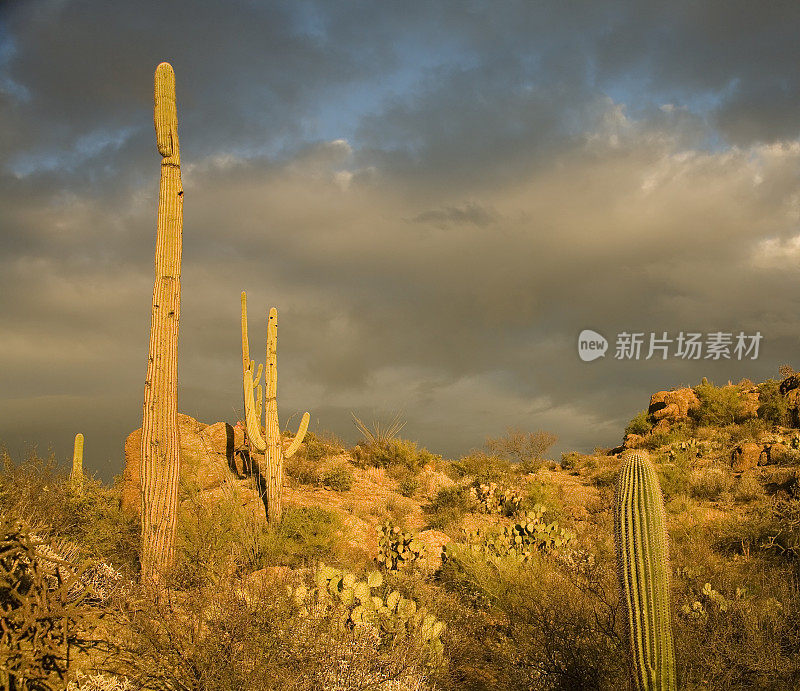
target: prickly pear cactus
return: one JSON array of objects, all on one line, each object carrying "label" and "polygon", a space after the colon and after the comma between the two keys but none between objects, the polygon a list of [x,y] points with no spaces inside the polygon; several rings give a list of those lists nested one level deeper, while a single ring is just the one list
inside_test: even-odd
[{"label": "prickly pear cactus", "polygon": [[310,616],[312,611],[330,618],[341,628],[370,627],[387,643],[405,637],[412,637],[419,641],[430,663],[439,664],[443,661],[444,650],[441,638],[446,625],[414,601],[389,588],[379,571],[370,572],[365,579],[360,580],[352,573],[321,564],[314,576],[315,589],[302,585],[288,589],[300,616]]},{"label": "prickly pear cactus", "polygon": [[535,554],[560,550],[571,545],[575,539],[575,533],[560,526],[555,520],[549,523],[544,520],[545,506],[537,504],[533,509],[525,513],[518,522],[500,529],[488,530],[479,529],[465,532],[465,543],[469,548],[490,558],[513,558],[520,562],[528,562]]},{"label": "prickly pear cactus", "polygon": [[391,571],[396,571],[407,567],[416,561],[423,555],[424,545],[410,532],[405,532],[387,520],[382,525],[377,527],[379,534],[379,553],[377,559],[378,563]]},{"label": "prickly pear cactus", "polygon": [[617,481],[614,514],[618,569],[622,601],[625,608],[632,676],[637,688],[643,691],[669,691],[677,689],[670,607],[670,568],[664,504],[655,469],[646,452],[635,451],[625,453]]},{"label": "prickly pear cactus", "polygon": [[470,487],[470,497],[479,505],[480,509],[486,513],[497,513],[511,516],[518,512],[521,507],[524,498],[516,490],[505,488],[499,488],[497,484],[493,482],[489,483],[483,483],[477,482]]}]

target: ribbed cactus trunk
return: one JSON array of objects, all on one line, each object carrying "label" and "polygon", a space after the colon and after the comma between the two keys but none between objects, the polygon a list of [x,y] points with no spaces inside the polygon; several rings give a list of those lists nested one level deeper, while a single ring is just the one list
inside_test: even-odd
[{"label": "ribbed cactus trunk", "polygon": [[249,345],[247,329],[247,318],[246,295],[243,291],[241,297],[242,356],[243,366],[243,391],[247,436],[252,452],[257,451],[265,454],[265,459],[267,514],[268,522],[272,525],[279,523],[282,517],[283,462],[297,451],[305,436],[310,418],[308,412],[304,413],[297,435],[287,449],[283,449],[277,409],[277,309],[271,308],[268,316],[265,379],[266,386],[265,425],[266,436],[261,435],[261,387],[257,386],[258,394],[258,402],[254,398],[253,390],[260,377],[261,364],[255,377],[253,377],[254,361],[249,360]]},{"label": "ribbed cactus trunk", "polygon": [[175,96],[175,79],[172,66],[162,62],[155,71],[154,118],[158,150],[162,157],[155,257],[155,278],[152,304],[149,355],[144,396],[141,463],[142,541],[142,583],[157,584],[171,563],[175,532],[179,470],[179,438],[177,414],[177,346],[180,310],[183,197],[180,169],[180,157]]},{"label": "ribbed cactus trunk", "polygon": [[74,445],[72,467],[70,478],[70,483],[74,490],[81,490],[83,483],[83,459],[84,437],[82,433],[77,433],[74,440]]},{"label": "ribbed cactus trunk", "polygon": [[670,607],[670,563],[663,498],[654,466],[645,452],[636,451],[625,454],[617,481],[614,516],[618,569],[622,600],[626,615],[631,671],[636,688],[645,691],[664,691],[677,689]]},{"label": "ribbed cactus trunk", "polygon": [[273,306],[269,313],[267,327],[267,336],[265,376],[266,390],[266,440],[267,444],[266,455],[267,490],[268,523],[273,524],[279,523],[282,517],[283,458],[282,438],[279,425],[277,407],[277,311]]}]

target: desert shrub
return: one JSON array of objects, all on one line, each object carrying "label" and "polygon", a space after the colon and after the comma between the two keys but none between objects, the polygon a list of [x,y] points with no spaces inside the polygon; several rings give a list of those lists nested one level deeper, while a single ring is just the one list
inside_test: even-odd
[{"label": "desert shrub", "polygon": [[697,499],[706,500],[717,500],[726,492],[730,490],[732,483],[730,472],[721,467],[711,467],[702,469],[691,473],[689,479],[689,487],[691,496]]},{"label": "desert shrub", "polygon": [[523,497],[516,489],[507,486],[503,487],[493,482],[485,483],[476,480],[470,485],[469,490],[470,497],[480,510],[486,513],[500,514],[506,516],[512,516],[521,509],[523,502]]},{"label": "desert shrub", "polygon": [[674,626],[678,673],[683,688],[736,689],[753,688],[797,688],[800,677],[800,660],[796,653],[800,640],[800,636],[792,614],[800,604],[796,584],[787,572],[763,574],[759,582],[754,583],[757,594],[749,588],[750,581],[736,585],[737,575],[729,570],[710,582],[705,576],[690,576],[674,606]]},{"label": "desert shrub", "polygon": [[35,520],[38,532],[67,539],[80,545],[88,555],[108,562],[129,575],[134,575],[138,570],[138,550],[140,539],[139,519],[121,513],[119,500],[121,489],[119,483],[111,488],[103,486],[97,478],[85,477],[79,491],[70,483],[67,471],[58,465],[54,456],[42,460],[33,450],[22,463],[17,463],[3,450],[0,454],[0,513],[27,521]]},{"label": "desert shrub", "polygon": [[408,440],[394,438],[388,440],[374,443],[364,441],[360,442],[350,451],[355,463],[362,467],[374,466],[379,467],[387,467],[395,465],[402,466],[412,471],[416,471],[428,464],[437,462],[441,457],[423,448],[418,448],[416,443]]},{"label": "desert shrub", "polygon": [[521,471],[527,473],[535,472],[545,461],[544,456],[553,445],[559,440],[555,434],[541,430],[534,432],[525,432],[517,428],[509,427],[504,435],[496,438],[487,438],[486,446],[490,453],[498,455],[518,464]]},{"label": "desert shrub", "polygon": [[392,682],[403,688],[413,688],[420,684],[426,670],[424,653],[416,637],[399,637],[385,640],[370,627],[352,625],[331,614],[331,607],[320,607],[299,600],[297,586],[287,589],[288,582],[273,578],[246,584],[223,581],[212,587],[198,589],[181,598],[163,598],[157,602],[145,600],[139,608],[120,614],[130,639],[127,653],[118,663],[119,670],[138,688],[260,691],[310,689],[347,689],[355,691],[388,687]]},{"label": "desert shrub", "polygon": [[307,432],[302,445],[295,456],[312,463],[319,463],[329,457],[335,456],[344,452],[344,448],[340,441],[331,436],[327,437],[315,434],[311,432]]},{"label": "desert shrub", "polygon": [[321,484],[321,469],[318,462],[310,460],[299,452],[284,461],[284,468],[286,476],[301,484],[316,486]]},{"label": "desert shrub", "polygon": [[793,448],[788,448],[784,449],[778,448],[772,448],[770,455],[770,459],[772,463],[782,466],[795,466],[800,465],[800,450]]},{"label": "desert shrub", "polygon": [[766,426],[763,420],[755,418],[750,418],[739,424],[728,425],[725,429],[731,444],[735,444],[756,439],[766,430]]},{"label": "desert shrub", "polygon": [[668,430],[661,429],[652,431],[645,439],[642,448],[653,451],[659,449],[664,446],[691,439],[693,430],[690,424],[682,422],[674,425]]},{"label": "desert shrub", "polygon": [[679,458],[674,462],[665,462],[657,465],[657,470],[660,486],[665,499],[667,501],[682,495],[690,495],[691,485],[690,479],[691,469],[689,465]]},{"label": "desert shrub", "polygon": [[323,472],[320,480],[322,484],[336,491],[349,491],[352,487],[354,483],[354,476],[348,464],[343,461]]},{"label": "desert shrub", "polygon": [[316,506],[284,508],[282,520],[276,527],[267,531],[262,544],[261,565],[265,566],[282,565],[293,567],[312,565],[321,560],[338,561],[342,556],[344,547],[341,535],[341,521],[336,513]]},{"label": "desert shrub", "polygon": [[734,500],[741,502],[749,502],[761,499],[766,495],[763,487],[757,478],[751,473],[743,473],[734,484],[732,489]]},{"label": "desert shrub", "polygon": [[481,482],[493,482],[504,481],[514,474],[514,465],[506,458],[476,450],[452,463],[452,468],[456,471],[454,479],[459,479],[467,477],[471,477]]},{"label": "desert shrub", "polygon": [[769,379],[758,385],[759,397],[759,405],[757,413],[759,418],[769,425],[782,426],[789,426],[790,422],[787,399],[779,392],[780,381],[773,379]]},{"label": "desert shrub", "polygon": [[455,485],[440,489],[435,496],[427,505],[423,506],[423,510],[427,517],[429,527],[441,530],[457,528],[461,523],[465,514],[473,507],[469,495],[468,488],[462,485]]},{"label": "desert shrub", "polygon": [[715,530],[714,549],[722,553],[751,554],[762,554],[795,564],[800,557],[800,501],[794,500],[776,501],[766,504],[759,504],[744,517],[733,517],[717,524]]},{"label": "desert shrub", "polygon": [[722,426],[743,423],[747,417],[747,404],[742,395],[744,384],[721,387],[705,382],[695,386],[694,391],[700,402],[699,408],[691,411],[690,416],[699,425],[705,425]]},{"label": "desert shrub", "polygon": [[646,408],[637,414],[628,424],[625,429],[625,434],[645,435],[652,427],[652,423]]},{"label": "desert shrub", "polygon": [[[488,620],[502,620],[502,627],[487,626],[487,634],[497,638],[492,648],[506,658],[494,663],[491,688],[512,689],[525,688],[548,689],[618,689],[620,680],[626,678],[627,668],[623,645],[617,632],[618,606],[613,559],[602,559],[582,553],[574,564],[567,566],[546,555],[541,555],[522,566],[514,559],[489,561],[467,548],[455,549],[437,574],[442,585],[487,613]],[[472,688],[487,688],[477,684]]]}]

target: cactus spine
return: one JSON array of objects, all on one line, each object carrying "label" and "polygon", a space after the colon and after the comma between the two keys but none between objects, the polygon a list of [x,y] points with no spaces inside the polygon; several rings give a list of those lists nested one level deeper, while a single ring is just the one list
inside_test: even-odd
[{"label": "cactus spine", "polygon": [[83,470],[82,466],[83,460],[84,437],[82,433],[77,433],[74,440],[74,446],[72,466],[72,470],[70,476],[70,480],[71,484],[74,489],[80,489],[83,481]]},{"label": "cactus spine", "polygon": [[144,395],[141,462],[142,542],[142,582],[156,584],[172,560],[176,518],[179,465],[179,437],[177,415],[177,343],[180,311],[183,202],[175,94],[175,76],[170,64],[161,62],[156,69],[154,83],[154,120],[158,150],[162,157],[155,257],[155,276],[152,305],[148,363]]},{"label": "cactus spine", "polygon": [[635,451],[625,454],[617,481],[614,516],[618,569],[622,599],[626,614],[631,669],[636,687],[642,691],[674,691],[677,687],[670,610],[670,572],[667,534],[663,498],[654,466],[645,452]]},{"label": "cactus spine", "polygon": [[[268,522],[273,525],[281,521],[282,510],[283,460],[292,457],[302,442],[309,424],[309,412],[304,413],[298,431],[290,445],[284,451],[279,424],[277,408],[277,311],[274,307],[269,310],[267,326],[266,365],[264,370],[266,393],[266,406],[262,404],[263,387],[257,385],[263,369],[260,364],[254,379],[253,372],[256,363],[250,360],[247,326],[246,292],[241,292],[242,353],[243,373],[243,391],[247,436],[252,450],[265,454],[266,464],[266,489]],[[262,408],[266,411],[265,437],[261,432],[261,417]],[[254,397],[254,388],[257,388],[257,402]]]}]

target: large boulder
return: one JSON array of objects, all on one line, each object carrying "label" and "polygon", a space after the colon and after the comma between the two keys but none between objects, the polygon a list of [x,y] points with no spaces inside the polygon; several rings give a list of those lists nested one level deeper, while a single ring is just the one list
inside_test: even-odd
[{"label": "large boulder", "polygon": [[700,407],[700,402],[692,388],[683,388],[678,390],[656,392],[651,397],[648,412],[657,422],[664,421],[666,426],[687,418],[690,411]]},{"label": "large boulder", "polygon": [[[179,438],[180,478],[182,485],[195,487],[202,493],[218,488],[227,480],[243,478],[244,474],[243,461],[244,433],[240,426],[234,427],[222,421],[208,426],[187,415],[178,414]],[[125,443],[125,463],[121,507],[128,515],[140,514],[140,476],[142,431],[140,427],[129,435]]]},{"label": "large boulder", "polygon": [[734,448],[731,454],[731,467],[734,472],[745,472],[768,461],[768,457],[764,449],[764,445],[750,442],[746,442],[740,444]]}]

